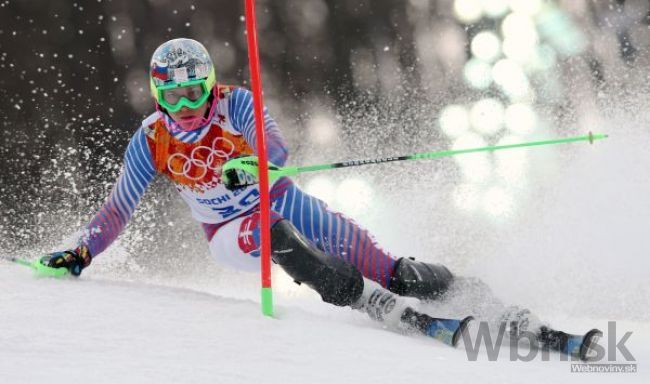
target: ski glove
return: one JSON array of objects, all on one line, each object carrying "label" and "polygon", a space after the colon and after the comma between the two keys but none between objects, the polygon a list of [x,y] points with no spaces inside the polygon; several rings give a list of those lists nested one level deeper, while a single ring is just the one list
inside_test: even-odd
[{"label": "ski glove", "polygon": [[[224,164],[222,168],[222,174],[221,179],[227,189],[234,190],[258,184],[258,156],[251,156],[245,155],[231,159]],[[270,162],[268,164],[270,180],[272,182],[279,177],[277,174],[282,169]]]},{"label": "ski glove", "polygon": [[54,268],[66,268],[73,276],[79,276],[84,268],[90,265],[92,258],[88,249],[85,245],[83,245],[73,250],[68,250],[60,252],[56,252],[42,257],[40,261],[44,265]]},{"label": "ski glove", "polygon": [[228,190],[235,190],[249,186],[254,185],[258,183],[258,179],[257,174],[252,174],[242,169],[236,168],[232,168],[222,174],[222,180]]}]

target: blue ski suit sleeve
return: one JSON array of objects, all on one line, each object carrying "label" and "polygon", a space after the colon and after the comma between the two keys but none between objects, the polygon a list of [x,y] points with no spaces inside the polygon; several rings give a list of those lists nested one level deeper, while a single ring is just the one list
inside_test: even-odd
[{"label": "blue ski suit sleeve", "polygon": [[[240,88],[236,88],[232,93],[228,103],[228,111],[233,128],[244,136],[246,140],[252,147],[256,154],[258,154],[257,139],[254,115],[253,99],[251,91]],[[264,110],[265,134],[268,158],[269,161],[278,166],[283,166],[286,162],[288,155],[287,146],[282,136],[277,124],[270,115],[266,106]]]},{"label": "blue ski suit sleeve", "polygon": [[95,215],[86,228],[84,235],[80,240],[81,244],[86,245],[93,257],[104,251],[117,237],[122,231],[130,219],[142,195],[155,176],[156,172],[149,147],[142,127],[133,136],[127,148],[122,170],[107,200]]}]

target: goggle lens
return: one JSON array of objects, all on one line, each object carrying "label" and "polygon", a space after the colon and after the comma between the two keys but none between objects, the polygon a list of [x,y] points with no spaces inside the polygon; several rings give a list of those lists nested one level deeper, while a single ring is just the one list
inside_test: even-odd
[{"label": "goggle lens", "polygon": [[162,95],[164,100],[171,105],[175,105],[184,97],[191,101],[196,101],[200,99],[204,94],[203,87],[199,85],[193,85],[191,86],[181,87],[168,90],[162,91]]},{"label": "goggle lens", "polygon": [[201,107],[208,98],[210,93],[206,86],[205,82],[201,81],[200,83],[191,84],[183,86],[161,87],[158,91],[158,101],[161,106],[171,112],[178,112],[183,107],[194,109]]}]

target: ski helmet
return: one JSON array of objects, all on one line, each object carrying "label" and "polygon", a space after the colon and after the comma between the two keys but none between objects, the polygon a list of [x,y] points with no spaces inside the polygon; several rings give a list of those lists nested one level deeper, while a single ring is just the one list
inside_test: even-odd
[{"label": "ski helmet", "polygon": [[[184,107],[195,109],[201,107],[209,98],[216,83],[216,77],[213,63],[207,50],[202,44],[194,40],[185,38],[179,38],[165,42],[156,49],[152,56],[150,68],[150,89],[158,107],[170,112],[177,112]],[[196,129],[208,123],[211,119],[214,112],[215,101],[214,98],[208,114],[192,121],[174,122],[169,118],[172,130],[188,131]]]}]

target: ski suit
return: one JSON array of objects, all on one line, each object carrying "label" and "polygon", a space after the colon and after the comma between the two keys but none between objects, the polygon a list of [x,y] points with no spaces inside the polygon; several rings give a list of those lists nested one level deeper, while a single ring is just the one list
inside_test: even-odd
[{"label": "ski suit", "polygon": [[[122,171],[108,198],[87,226],[80,243],[87,246],[93,257],[105,250],[124,229],[146,188],[159,172],[168,177],[189,207],[194,218],[202,224],[210,245],[211,254],[219,263],[245,270],[259,270],[259,189],[257,185],[229,192],[220,179],[222,165],[231,158],[258,153],[253,111],[252,93],[244,89],[230,86],[218,86],[216,111],[210,124],[195,131],[173,133],[168,130],[165,121],[170,116],[160,111],[147,117],[133,136],[127,148]],[[353,265],[366,277],[388,287],[395,265],[395,259],[379,247],[369,233],[343,214],[333,211],[322,201],[302,191],[288,178],[284,177],[274,182],[270,189],[272,222],[287,218],[308,240],[329,255],[340,258]],[[284,166],[288,154],[286,146],[276,123],[264,108],[265,131],[269,161],[279,166]]]}]

